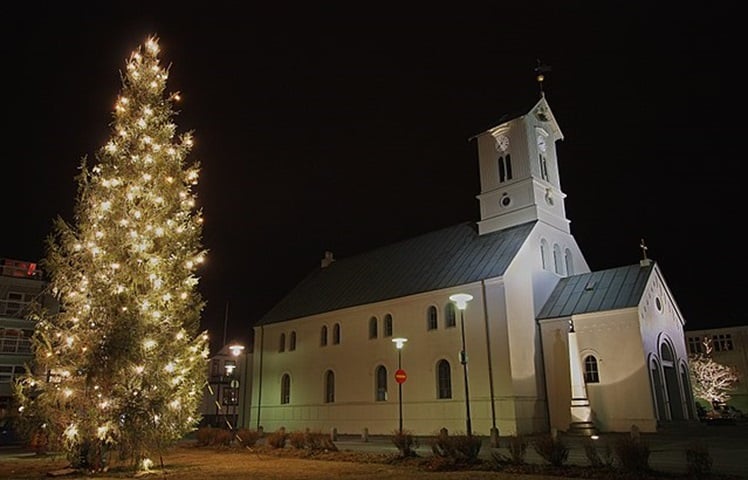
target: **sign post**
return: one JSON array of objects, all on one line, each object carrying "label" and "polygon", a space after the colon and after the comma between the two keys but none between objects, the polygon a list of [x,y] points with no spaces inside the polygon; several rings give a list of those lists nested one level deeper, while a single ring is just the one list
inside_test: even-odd
[{"label": "sign post", "polygon": [[402,368],[402,349],[407,339],[399,337],[391,340],[395,343],[398,353],[398,368],[395,373],[395,379],[398,384],[398,393],[399,415],[399,433],[402,434],[403,430],[402,398],[402,385],[407,379],[407,374]]}]

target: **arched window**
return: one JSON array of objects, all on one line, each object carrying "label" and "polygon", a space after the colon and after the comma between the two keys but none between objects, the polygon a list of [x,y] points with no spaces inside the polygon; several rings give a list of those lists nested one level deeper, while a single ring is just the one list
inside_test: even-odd
[{"label": "arched window", "polygon": [[560,248],[558,244],[553,244],[553,255],[554,269],[555,273],[560,275],[563,274],[563,268]]},{"label": "arched window", "polygon": [[296,348],[296,333],[297,332],[293,331],[290,333],[289,342],[289,351],[294,351]]},{"label": "arched window", "polygon": [[598,363],[596,357],[592,355],[587,355],[584,360],[584,378],[586,383],[599,383],[599,378]]},{"label": "arched window", "polygon": [[451,381],[451,368],[449,362],[443,358],[437,364],[437,398],[442,399],[447,399],[452,398]]},{"label": "arched window", "polygon": [[437,329],[438,323],[437,316],[437,310],[435,306],[429,306],[427,313],[427,330],[433,330]]},{"label": "arched window", "polygon": [[540,245],[540,249],[541,261],[542,269],[547,270],[548,268],[548,264],[547,260],[548,256],[548,244],[546,240],[547,239],[541,239]]},{"label": "arched window", "polygon": [[392,337],[393,333],[393,322],[392,315],[390,314],[386,314],[384,318],[384,327],[383,325],[384,332],[384,336],[387,337]]},{"label": "arched window", "polygon": [[286,337],[285,333],[281,333],[279,343],[279,352],[283,352],[285,351]]},{"label": "arched window", "polygon": [[280,404],[290,404],[290,390],[291,386],[290,381],[290,374],[283,374],[281,381],[281,391]]},{"label": "arched window", "polygon": [[378,322],[377,318],[373,316],[373,317],[370,318],[369,325],[369,338],[372,339],[376,339],[378,336]]},{"label": "arched window", "polygon": [[450,302],[445,306],[445,328],[456,327],[456,315],[454,303]]},{"label": "arched window", "polygon": [[566,274],[570,276],[574,274],[573,263],[573,258],[570,249],[566,248],[564,252],[564,261],[566,270]]},{"label": "arched window", "polygon": [[335,377],[334,373],[329,369],[325,374],[325,403],[335,403]]},{"label": "arched window", "polygon": [[336,323],[333,328],[333,336],[332,343],[338,345],[336,344],[340,344],[341,340],[341,329],[340,324]]},{"label": "arched window", "polygon": [[376,401],[387,401],[387,368],[381,365],[376,368],[375,378],[376,380]]},{"label": "arched window", "polygon": [[328,329],[326,325],[321,326],[320,337],[320,345],[325,347],[328,343]]}]

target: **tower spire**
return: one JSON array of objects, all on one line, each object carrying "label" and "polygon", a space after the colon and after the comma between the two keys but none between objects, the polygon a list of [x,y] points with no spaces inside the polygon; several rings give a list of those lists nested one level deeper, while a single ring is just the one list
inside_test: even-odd
[{"label": "tower spire", "polygon": [[551,70],[551,66],[543,63],[540,59],[535,60],[537,63],[535,68],[533,69],[536,74],[536,79],[539,85],[540,93],[541,97],[544,97],[543,84],[544,79],[545,81],[545,73],[550,72]]}]

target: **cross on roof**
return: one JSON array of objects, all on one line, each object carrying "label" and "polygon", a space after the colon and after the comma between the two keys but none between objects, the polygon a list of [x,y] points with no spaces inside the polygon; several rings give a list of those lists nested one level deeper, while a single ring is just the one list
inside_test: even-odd
[{"label": "cross on roof", "polygon": [[647,254],[648,247],[647,247],[643,238],[642,238],[640,243],[640,247],[642,250],[643,260],[647,260],[648,259]]}]

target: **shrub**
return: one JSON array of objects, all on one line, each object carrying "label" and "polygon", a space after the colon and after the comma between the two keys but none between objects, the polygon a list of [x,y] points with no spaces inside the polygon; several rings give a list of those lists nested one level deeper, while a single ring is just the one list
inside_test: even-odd
[{"label": "shrub", "polygon": [[689,445],[686,450],[687,471],[691,477],[698,478],[705,478],[710,477],[713,461],[707,447],[704,443],[696,441]]},{"label": "shrub", "polygon": [[637,473],[645,472],[649,470],[649,461],[650,451],[649,447],[644,441],[637,437],[627,436],[623,436],[615,442],[614,450],[615,455],[620,465],[625,471]]},{"label": "shrub", "polygon": [[392,443],[398,448],[401,457],[411,457],[416,456],[414,449],[418,447],[418,441],[413,436],[411,432],[406,430],[396,430],[393,432]]},{"label": "shrub", "polygon": [[267,436],[266,441],[267,445],[273,448],[285,448],[287,440],[289,435],[286,432],[285,428],[280,428],[280,429],[272,433]]},{"label": "shrub", "polygon": [[584,448],[585,454],[590,463],[591,466],[597,468],[606,467],[611,468],[614,462],[613,453],[609,444],[605,444],[601,455],[597,448],[601,447],[597,441],[589,438],[584,441]]},{"label": "shrub", "polygon": [[533,443],[534,450],[545,460],[554,466],[562,466],[568,460],[569,449],[559,438],[549,434],[537,437]]},{"label": "shrub", "polygon": [[229,446],[234,439],[234,433],[229,430],[218,428],[216,430],[214,440],[214,445],[223,446]]},{"label": "shrub", "polygon": [[241,428],[236,432],[236,437],[241,446],[246,447],[251,447],[255,446],[261,435],[260,431],[243,428]]},{"label": "shrub", "polygon": [[524,437],[520,435],[514,435],[509,438],[509,442],[507,447],[509,451],[509,456],[499,452],[492,452],[491,457],[495,467],[499,468],[506,464],[519,465],[525,464],[525,457],[528,443]]},{"label": "shrub", "polygon": [[288,434],[287,439],[288,443],[293,447],[297,449],[305,449],[306,441],[304,432],[295,431]]},{"label": "shrub", "polygon": [[324,451],[338,451],[338,449],[334,442],[331,440],[330,436],[318,431],[308,431],[303,435],[304,446],[313,452]]},{"label": "shrub", "polygon": [[458,435],[450,436],[445,433],[441,433],[431,443],[432,450],[435,455],[453,459],[457,463],[476,463],[482,444],[481,438],[473,435]]}]

